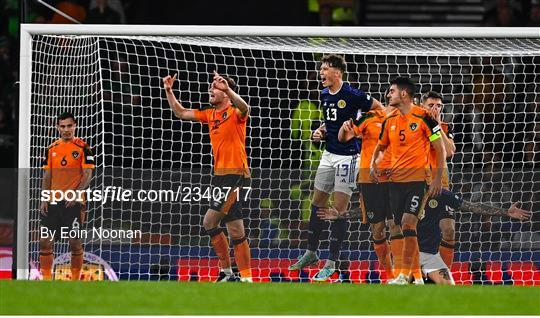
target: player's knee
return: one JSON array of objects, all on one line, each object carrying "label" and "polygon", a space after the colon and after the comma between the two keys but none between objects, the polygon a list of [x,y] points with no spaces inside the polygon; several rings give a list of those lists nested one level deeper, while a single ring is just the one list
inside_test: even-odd
[{"label": "player's knee", "polygon": [[206,218],[204,218],[203,221],[203,227],[207,230],[211,229],[217,226],[215,222],[213,222],[210,220]]},{"label": "player's knee", "polygon": [[82,249],[82,243],[80,239],[69,239],[69,244],[71,251],[78,251]]},{"label": "player's knee", "polygon": [[348,207],[350,200],[350,195],[347,194],[342,192],[335,192],[334,195],[334,200],[333,205],[336,210],[341,212],[345,211]]},{"label": "player's knee", "polygon": [[454,224],[450,223],[447,223],[441,226],[441,230],[442,238],[446,241],[454,241],[455,239],[455,228]]},{"label": "player's knee", "polygon": [[455,239],[455,229],[451,228],[446,228],[441,231],[442,235],[442,238],[446,241],[454,241]]},{"label": "player's knee", "polygon": [[385,239],[386,238],[384,234],[379,232],[379,233],[375,234],[377,233],[372,233],[373,239],[375,241],[381,241]]},{"label": "player's knee", "polygon": [[394,221],[395,220],[388,220],[387,223],[387,225],[389,229],[390,235],[391,237],[399,235],[403,235],[402,234],[401,226],[396,224]]},{"label": "player's knee", "polygon": [[39,242],[40,250],[43,252],[52,252],[53,245],[53,241],[51,239],[47,238],[41,238]]},{"label": "player's knee", "polygon": [[52,250],[53,245],[53,241],[49,238],[42,238],[40,239],[39,240],[39,249],[43,251],[44,250]]},{"label": "player's knee", "polygon": [[243,229],[233,228],[228,228],[228,231],[230,236],[232,240],[236,240],[240,239],[245,236]]},{"label": "player's knee", "polygon": [[379,223],[372,224],[371,227],[372,235],[374,240],[377,241],[383,240],[386,236],[385,229],[385,223],[383,222],[377,222]]},{"label": "player's knee", "polygon": [[401,224],[401,228],[404,229],[408,228],[406,229],[416,228],[417,222],[418,224],[418,219],[416,215],[407,213],[404,213]]},{"label": "player's knee", "polygon": [[313,205],[319,207],[326,207],[329,198],[329,194],[319,190],[315,189],[314,192],[314,194],[312,202]]},{"label": "player's knee", "polygon": [[213,214],[218,214],[216,213],[209,213],[212,211],[208,211],[205,215],[203,219],[203,225],[204,229],[208,230],[214,228],[218,227],[220,220]]},{"label": "player's knee", "polygon": [[435,279],[434,282],[438,285],[454,285],[453,281],[448,278],[439,276],[436,281]]}]

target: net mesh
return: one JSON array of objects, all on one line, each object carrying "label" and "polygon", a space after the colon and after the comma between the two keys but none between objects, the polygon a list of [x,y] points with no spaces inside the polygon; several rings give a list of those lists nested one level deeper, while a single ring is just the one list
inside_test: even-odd
[{"label": "net mesh", "polygon": [[[218,275],[217,261],[202,227],[202,219],[209,201],[196,195],[198,188],[202,196],[211,183],[212,159],[207,127],[175,118],[168,105],[161,81],[163,76],[179,73],[174,92],[186,108],[200,108],[208,103],[208,91],[214,70],[233,77],[239,85],[239,93],[252,106],[246,144],[252,175],[250,196],[244,204],[245,222],[251,246],[255,280],[291,281],[308,280],[316,268],[291,273],[286,269],[305,249],[313,180],[323,146],[309,140],[310,132],[320,124],[318,62],[324,52],[343,53],[348,63],[346,81],[381,100],[391,78],[397,75],[412,77],[421,91],[436,90],[444,95],[444,120],[452,124],[457,150],[449,165],[453,191],[470,200],[508,208],[511,202],[520,201],[525,210],[539,211],[539,109],[538,66],[540,62],[540,43],[539,39],[386,38],[208,37],[64,36],[32,36],[31,154],[29,259],[37,265],[39,258],[39,191],[41,187],[41,163],[46,147],[56,139],[55,118],[62,111],[71,110],[78,119],[77,135],[90,144],[95,154],[96,166],[91,189],[115,187],[134,191],[172,190],[174,197],[149,200],[134,199],[124,202],[90,202],[85,230],[140,230],[141,237],[97,237],[91,234],[84,240],[85,249],[108,262],[121,279],[210,280]],[[539,284],[540,221],[535,215],[532,222],[513,222],[501,217],[486,218],[468,213],[458,213],[456,219],[456,250],[453,274],[458,283],[490,283]],[[384,278],[372,249],[368,227],[352,219],[342,254],[342,269],[348,269],[353,282],[379,282]],[[55,256],[68,252],[66,240],[56,243]],[[321,259],[327,257],[328,231],[321,242]],[[357,208],[357,196],[353,196],[352,209]]]}]

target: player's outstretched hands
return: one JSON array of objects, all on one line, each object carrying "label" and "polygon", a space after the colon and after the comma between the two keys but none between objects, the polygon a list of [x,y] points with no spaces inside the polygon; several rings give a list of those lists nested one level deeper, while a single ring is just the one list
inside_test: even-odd
[{"label": "player's outstretched hands", "polygon": [[225,92],[229,89],[229,85],[227,81],[214,70],[213,85],[215,88]]},{"label": "player's outstretched hands", "polygon": [[166,90],[171,90],[177,77],[177,73],[176,72],[172,78],[170,75],[169,75],[165,77],[162,79],[165,91]]},{"label": "player's outstretched hands", "polygon": [[320,219],[325,220],[335,220],[339,218],[340,218],[340,214],[334,207],[330,207],[328,208],[319,208],[317,211],[317,215]]},{"label": "player's outstretched hands", "polygon": [[507,214],[510,218],[517,219],[521,221],[527,220],[531,219],[532,213],[532,212],[521,209],[517,206],[521,205],[521,202],[514,202],[511,207],[508,209]]}]

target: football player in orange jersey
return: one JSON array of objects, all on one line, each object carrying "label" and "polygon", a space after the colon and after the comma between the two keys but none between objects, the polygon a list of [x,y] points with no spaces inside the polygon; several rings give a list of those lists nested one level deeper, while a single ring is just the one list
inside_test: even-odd
[{"label": "football player in orange jersey", "polygon": [[[250,106],[235,92],[236,84],[232,79],[214,72],[213,81],[209,89],[211,107],[203,110],[189,109],[184,108],[174,95],[172,87],[176,79],[176,75],[163,78],[164,89],[170,106],[177,118],[201,122],[209,125],[209,130],[214,160],[214,175],[212,179],[212,195],[210,206],[203,219],[203,226],[210,237],[213,248],[218,257],[221,270],[218,282],[230,281],[235,279],[231,265],[228,240],[220,226],[220,222],[224,221],[228,232],[233,242],[235,259],[240,273],[240,280],[244,282],[252,282],[251,264],[251,255],[248,242],[245,233],[242,211],[242,201],[245,197],[242,190],[249,182],[250,174],[245,146],[247,120],[250,112]],[[215,193],[219,193],[216,198]]]},{"label": "football player in orange jersey", "polygon": [[[67,198],[67,191],[74,191],[87,189],[91,180],[94,166],[94,159],[89,145],[79,138],[75,137],[76,121],[73,114],[66,112],[58,115],[56,127],[61,137],[48,147],[43,164],[44,174],[42,182],[42,190],[53,190],[63,192]],[[78,231],[79,227],[84,221],[84,211],[86,202],[76,199],[70,200],[63,200],[59,202],[42,201],[40,209],[41,215],[41,224],[40,233],[44,233],[43,228],[48,235],[40,235],[40,269],[45,280],[51,280],[54,257],[53,252],[55,239],[58,239],[63,231],[67,233],[72,230]],[[79,280],[82,266],[84,252],[80,237],[69,237],[69,243],[71,254],[71,270],[72,280]]]},{"label": "football player in orange jersey", "polygon": [[[396,224],[401,225],[404,238],[402,267],[398,276],[393,280],[389,281],[389,284],[408,284],[408,275],[412,272],[417,283],[423,283],[419,262],[419,252],[416,229],[419,216],[423,209],[424,198],[437,196],[441,192],[442,184],[442,171],[445,160],[445,153],[440,134],[440,125],[429,115],[428,111],[413,104],[413,98],[415,91],[415,84],[409,78],[399,77],[392,80],[388,95],[388,104],[396,108],[384,121],[379,142],[373,153],[370,172],[374,182],[378,182],[378,170],[376,162],[386,149],[391,148],[391,158],[389,192],[390,205]],[[436,151],[436,166],[432,177],[427,154],[431,143]],[[426,195],[426,189],[429,182],[429,189]]]},{"label": "football player in orange jersey", "polygon": [[370,179],[369,172],[370,164],[374,149],[377,145],[381,131],[382,125],[386,117],[386,113],[394,108],[390,107],[387,109],[381,109],[373,110],[363,114],[358,120],[351,120],[344,122],[339,131],[338,138],[340,142],[346,142],[355,137],[361,139],[362,143],[359,174],[358,181],[360,192],[360,203],[362,214],[362,222],[365,223],[369,222],[373,240],[373,244],[380,266],[384,268],[388,279],[394,279],[390,255],[390,245],[386,237],[386,220],[393,219],[388,203],[388,198],[387,183],[383,182],[377,183],[373,183]]}]

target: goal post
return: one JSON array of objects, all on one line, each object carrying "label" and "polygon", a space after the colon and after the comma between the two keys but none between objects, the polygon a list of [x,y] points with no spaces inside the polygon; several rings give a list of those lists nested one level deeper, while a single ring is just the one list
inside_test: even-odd
[{"label": "goal post", "polygon": [[[57,135],[53,125],[59,111],[72,110],[79,121],[76,134],[91,145],[97,161],[91,188],[106,191],[114,188],[146,193],[146,197],[120,202],[89,202],[87,230],[125,231],[125,237],[86,237],[85,250],[108,264],[120,279],[209,280],[216,276],[217,262],[202,228],[202,217],[209,203],[204,201],[211,174],[211,151],[206,127],[174,118],[161,87],[161,77],[178,73],[179,83],[175,83],[174,92],[188,108],[204,107],[213,70],[233,77],[239,85],[239,93],[252,105],[246,144],[253,175],[250,194],[244,205],[245,223],[251,245],[257,281],[299,281],[313,274],[312,268],[299,273],[288,273],[287,266],[305,249],[310,196],[314,174],[323,145],[313,143],[304,137],[320,119],[318,100],[318,62],[323,53],[343,53],[347,61],[346,81],[381,100],[392,76],[401,75],[413,77],[421,93],[433,89],[444,94],[444,119],[454,127],[457,151],[449,164],[453,191],[467,199],[507,208],[512,201],[523,201],[523,207],[537,212],[540,207],[538,157],[539,116],[538,69],[540,62],[540,28],[313,27],[83,25],[21,25],[18,214],[17,235],[17,279],[37,278],[38,260],[37,228],[39,223],[40,157]],[[456,218],[456,261],[453,271],[457,283],[491,283],[540,284],[540,225],[537,218],[523,224],[502,218],[489,219],[460,212]],[[382,278],[371,247],[368,227],[352,219],[342,257],[355,282],[379,282]],[[60,241],[54,249],[59,262],[66,263],[67,244]],[[329,244],[324,236],[320,247],[323,259]],[[131,231],[140,231],[140,237],[129,237]],[[158,200],[148,200],[151,193]],[[174,200],[162,196],[175,195]]]}]

